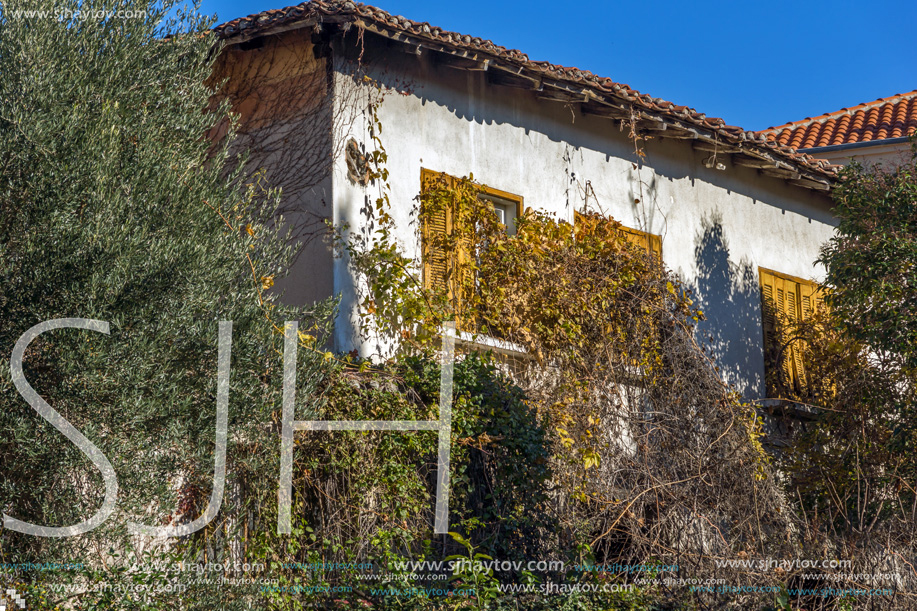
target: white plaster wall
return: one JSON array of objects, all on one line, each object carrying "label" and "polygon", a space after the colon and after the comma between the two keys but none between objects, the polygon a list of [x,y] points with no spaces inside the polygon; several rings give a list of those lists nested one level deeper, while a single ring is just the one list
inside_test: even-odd
[{"label": "white plaster wall", "polygon": [[[392,47],[376,55],[367,47],[370,76],[398,90],[387,95],[379,108],[383,142],[387,152],[393,210],[405,248],[419,258],[420,246],[413,221],[422,167],[459,176],[472,174],[478,182],[523,196],[526,206],[543,209],[570,220],[574,209],[588,208],[609,214],[628,226],[662,235],[664,261],[694,289],[709,320],[699,328],[703,339],[712,339],[711,350],[719,358],[724,377],[738,386],[750,398],[764,397],[762,339],[757,268],[763,267],[805,278],[822,279],[823,270],[814,264],[821,245],[831,236],[834,223],[827,197],[759,174],[756,170],[732,165],[727,156],[718,158],[727,166],[725,172],[705,168],[702,161],[709,154],[694,151],[688,140],[651,140],[645,144],[646,162],[637,168],[633,144],[615,121],[580,114],[578,110],[560,103],[537,100],[532,92],[486,84],[485,74],[457,70],[434,63],[430,56],[412,57]],[[360,227],[366,198],[375,199],[378,189],[353,185],[341,161],[334,172],[334,221]],[[358,349],[366,355],[379,347],[361,343],[354,329],[354,290],[345,259],[335,262],[335,289],[343,298],[336,339],[340,350]],[[338,137],[354,137],[372,149],[364,131],[357,129]]]},{"label": "white plaster wall", "polygon": [[853,159],[866,166],[880,165],[884,168],[889,169],[906,164],[912,160],[912,151],[909,143],[884,144],[881,140],[862,147],[837,148],[825,150],[813,149],[802,151],[809,153],[815,157],[829,160],[832,164],[848,165]]}]

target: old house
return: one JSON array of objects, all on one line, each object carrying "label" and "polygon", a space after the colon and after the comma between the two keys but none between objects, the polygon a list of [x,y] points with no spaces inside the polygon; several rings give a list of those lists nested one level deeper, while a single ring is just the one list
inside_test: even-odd
[{"label": "old house", "polygon": [[909,137],[917,133],[917,90],[915,90],[817,116],[770,128],[760,132],[779,145],[790,146],[819,158],[828,159],[831,163],[845,165],[854,159],[864,164],[896,165],[910,158],[910,148]]},{"label": "old house", "polygon": [[[378,188],[360,178],[360,156],[375,149],[369,122],[377,119],[387,157],[392,208],[403,244],[419,261],[424,257],[414,209],[424,173],[437,172],[458,177],[470,175],[490,189],[495,210],[512,229],[512,218],[530,206],[572,221],[576,210],[594,210],[616,218],[692,287],[708,318],[700,330],[721,363],[723,375],[752,399],[765,398],[765,350],[769,332],[762,313],[762,298],[790,316],[805,316],[816,303],[816,284],[824,272],[813,262],[835,226],[829,191],[837,170],[829,162],[795,150],[784,138],[747,131],[696,110],[638,92],[627,85],[580,70],[532,60],[525,53],[349,1],[317,0],[234,20],[216,29],[226,45],[221,65],[242,116],[243,133],[272,182],[284,187],[286,216],[297,228],[321,227],[325,221],[359,232],[368,223],[366,209]],[[334,339],[337,350],[372,353],[377,347],[361,338],[357,326],[355,282],[345,261],[319,240],[310,239],[293,275],[282,285],[288,299],[304,302],[334,294],[342,298]]]}]

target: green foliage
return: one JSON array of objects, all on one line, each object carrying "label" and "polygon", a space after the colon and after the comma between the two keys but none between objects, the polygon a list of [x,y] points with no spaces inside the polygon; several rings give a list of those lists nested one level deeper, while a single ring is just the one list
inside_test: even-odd
[{"label": "green foliage", "polygon": [[458,589],[465,587],[472,589],[479,608],[485,608],[492,601],[500,597],[499,581],[495,576],[495,571],[486,567],[483,563],[484,561],[493,560],[492,556],[477,552],[471,542],[460,534],[455,532],[450,532],[449,536],[466,549],[466,555],[458,554],[445,557],[445,561],[457,561],[453,573],[452,581]]},{"label": "green foliage", "polygon": [[[455,364],[454,381],[450,522],[457,538],[447,540],[432,534],[437,442],[434,432],[321,432],[297,435],[294,469],[294,535],[279,537],[268,529],[258,532],[251,548],[255,558],[271,566],[271,575],[283,587],[353,587],[353,591],[333,594],[345,607],[369,600],[379,609],[425,609],[453,607],[444,600],[421,595],[403,597],[374,595],[372,590],[432,587],[460,589],[476,588],[475,596],[463,598],[487,607],[507,598],[496,591],[497,576],[462,572],[449,575],[453,581],[411,577],[411,573],[428,573],[398,567],[406,561],[443,560],[472,548],[471,559],[496,558],[501,559],[566,558],[555,542],[557,526],[547,508],[550,479],[549,448],[541,421],[521,392],[484,356],[472,354]],[[328,377],[315,394],[316,417],[331,420],[426,420],[438,418],[440,368],[433,359],[415,355],[385,366],[360,369],[358,361]],[[295,609],[311,602],[328,601],[329,593],[273,590],[265,594],[275,609]],[[373,570],[305,571],[290,568],[290,563],[307,564],[336,563],[372,563]],[[379,574],[379,579],[357,579],[360,574]],[[500,581],[512,582],[518,575],[503,574]]]},{"label": "green foliage", "polygon": [[[802,492],[806,510],[828,522],[832,530],[876,537],[904,553],[917,543],[914,521],[900,518],[914,508],[917,441],[917,309],[917,156],[897,168],[865,167],[855,163],[845,169],[834,195],[839,223],[836,234],[824,248],[820,260],[827,268],[827,301],[831,310],[809,324],[798,325],[794,332],[807,343],[806,365],[810,380],[809,394],[797,399],[825,408],[817,422],[802,435],[794,453],[794,483]],[[825,489],[824,481],[831,481],[830,491]]]},{"label": "green foliage", "polygon": [[864,343],[874,350],[898,357],[902,366],[911,369],[917,368],[917,265],[917,157],[910,162],[889,170],[852,164],[843,171],[841,181],[834,192],[835,212],[840,220],[836,234],[825,247],[820,259],[827,269],[826,283],[832,288],[827,300],[850,336]]},{"label": "green foliage", "polygon": [[[118,565],[138,560],[124,529],[128,519],[151,525],[194,519],[202,512],[212,488],[216,402],[217,326],[220,320],[233,321],[228,458],[229,488],[241,491],[237,504],[226,500],[219,517],[203,532],[182,542],[179,558],[198,560],[248,522],[263,520],[277,489],[264,475],[275,472],[279,441],[265,423],[276,421],[280,403],[283,320],[301,319],[323,327],[332,304],[320,304],[310,311],[281,307],[268,289],[287,269],[294,254],[275,215],[279,194],[264,188],[258,177],[241,173],[242,161],[229,152],[234,126],[224,106],[214,107],[205,81],[211,72],[215,39],[205,32],[210,23],[192,11],[163,22],[175,5],[101,0],[84,2],[5,1],[0,19],[0,274],[0,344],[5,358],[22,332],[40,322],[60,317],[82,317],[110,322],[110,336],[75,329],[49,332],[34,342],[25,357],[25,376],[47,401],[100,448],[114,466],[119,482],[118,510],[106,524],[85,536],[54,540],[3,532],[0,560],[22,562],[75,557],[96,573],[73,580],[77,585],[108,575],[114,581]],[[8,365],[0,368],[0,491],[4,512],[35,524],[61,526],[82,522],[98,508],[102,491],[99,474],[79,451],[26,404],[12,385]],[[302,397],[324,377],[328,366],[316,351],[304,349],[299,361]],[[20,14],[19,10],[58,12],[145,12],[145,17],[65,18]],[[139,602],[109,596],[97,608],[141,608]],[[91,604],[91,594],[70,599]],[[169,595],[149,604],[161,609]],[[219,599],[230,609],[233,596]]]},{"label": "green foliage", "polygon": [[[787,324],[787,333],[794,335],[805,347],[802,354],[809,383],[803,392],[789,398],[812,407],[816,419],[805,427],[795,431],[794,445],[783,457],[792,488],[803,502],[803,510],[819,517],[832,531],[867,533],[876,528],[883,529],[895,524],[895,514],[911,507],[915,498],[912,482],[917,473],[914,430],[910,418],[902,419],[901,415],[913,412],[913,397],[911,392],[916,380],[887,360],[883,360],[847,332],[848,327],[836,311],[823,311],[807,321]],[[897,533],[904,545],[914,534],[912,525]]]}]

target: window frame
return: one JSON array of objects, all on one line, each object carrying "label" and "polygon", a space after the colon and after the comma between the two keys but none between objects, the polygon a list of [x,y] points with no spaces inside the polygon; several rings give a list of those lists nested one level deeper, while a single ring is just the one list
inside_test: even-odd
[{"label": "window frame", "polygon": [[[515,215],[509,222],[513,222],[522,216],[524,211],[524,196],[518,195],[481,184],[481,189],[485,195],[497,199],[502,200],[510,204],[515,204]],[[511,235],[515,235],[515,227],[513,227]],[[510,226],[506,223],[507,231],[510,231]]]}]

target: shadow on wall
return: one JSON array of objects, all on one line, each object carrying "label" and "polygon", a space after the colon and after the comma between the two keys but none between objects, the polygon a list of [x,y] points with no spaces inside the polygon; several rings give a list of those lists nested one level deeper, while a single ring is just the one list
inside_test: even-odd
[{"label": "shadow on wall", "polygon": [[757,399],[765,397],[760,295],[756,274],[752,264],[744,260],[737,264],[729,259],[729,245],[724,232],[721,213],[715,212],[709,216],[705,215],[695,242],[696,278],[692,288],[707,320],[699,325],[697,331],[698,339],[715,361],[723,378],[749,399]]}]

